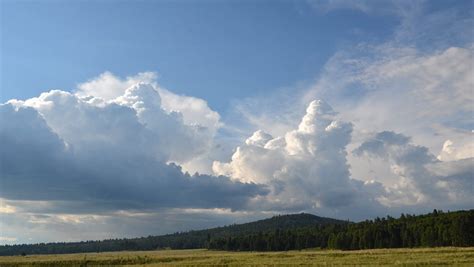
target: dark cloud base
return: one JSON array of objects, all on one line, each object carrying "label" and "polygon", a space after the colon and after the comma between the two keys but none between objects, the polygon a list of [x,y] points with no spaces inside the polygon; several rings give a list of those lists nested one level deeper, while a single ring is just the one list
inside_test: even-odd
[{"label": "dark cloud base", "polygon": [[0,171],[2,188],[0,192],[2,198],[17,200],[59,201],[63,203],[75,203],[71,207],[80,206],[83,211],[89,207],[88,211],[107,210],[122,210],[126,209],[141,210],[164,208],[228,208],[234,210],[244,209],[249,199],[258,195],[264,195],[268,192],[264,185],[234,181],[227,177],[183,173],[179,166],[158,161],[143,154],[119,154],[114,151],[109,151],[105,145],[101,148],[74,150],[55,134],[36,110],[32,108],[16,108],[10,104],[0,105],[0,139],[2,146],[2,152],[0,156],[1,167]]}]

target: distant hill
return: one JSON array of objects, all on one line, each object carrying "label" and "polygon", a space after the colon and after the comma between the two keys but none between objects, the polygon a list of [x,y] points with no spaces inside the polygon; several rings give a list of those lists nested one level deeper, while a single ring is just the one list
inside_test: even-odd
[{"label": "distant hill", "polygon": [[227,236],[232,236],[244,234],[250,234],[254,233],[272,231],[277,229],[284,230],[312,226],[335,224],[345,224],[350,222],[329,218],[316,216],[316,215],[305,213],[300,214],[280,215],[274,216],[270,218],[247,223],[241,224],[235,224],[227,226],[198,231],[193,232],[203,232],[210,233],[212,237]]},{"label": "distant hill", "polygon": [[180,249],[206,248],[212,239],[224,239],[230,237],[257,234],[263,232],[282,230],[282,231],[306,227],[318,227],[337,224],[346,224],[349,222],[314,215],[305,213],[300,214],[280,215],[257,221],[241,224],[236,224],[203,230],[199,230],[156,236],[126,239],[114,239],[99,241],[67,242],[15,245],[10,245],[0,246],[0,255],[38,254],[51,254],[70,253],[93,252],[118,251],[125,250],[152,250],[165,248]]},{"label": "distant hill", "polygon": [[90,241],[66,243],[56,243],[21,245],[8,245],[0,246],[0,255],[47,254],[115,251],[132,250],[152,250],[168,248],[177,249],[207,248],[217,250],[244,251],[278,251],[319,247],[349,250],[384,248],[455,246],[474,246],[474,210],[447,212],[435,210],[431,213],[420,215],[406,215],[402,214],[399,218],[387,217],[355,223],[307,214],[278,215],[271,218],[248,223],[231,225],[222,227],[164,235],[127,239],[115,239],[99,241]]},{"label": "distant hill", "polygon": [[357,223],[337,224],[332,224],[294,228],[284,231],[277,230],[244,235],[233,235],[229,237],[215,238],[211,239],[207,247],[216,250],[245,251],[276,251],[300,249],[317,247],[347,250],[352,250],[382,248],[401,248],[453,246],[461,247],[474,246],[474,210],[449,212],[444,212],[435,210],[431,213],[423,215],[401,215],[398,219],[388,216],[384,218],[378,218]]}]

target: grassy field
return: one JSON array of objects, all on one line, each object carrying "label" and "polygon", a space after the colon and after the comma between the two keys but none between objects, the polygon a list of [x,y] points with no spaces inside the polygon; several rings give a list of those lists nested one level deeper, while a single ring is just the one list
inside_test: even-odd
[{"label": "grassy field", "polygon": [[210,265],[231,266],[250,265],[330,265],[375,266],[399,265],[408,266],[431,266],[435,265],[442,266],[450,265],[461,266],[474,266],[474,247],[468,248],[449,248],[403,249],[384,249],[353,251],[311,250],[280,252],[230,252],[199,250],[173,250],[130,252],[93,253],[75,254],[47,255],[13,256],[0,257],[0,266],[105,266],[168,266],[175,265],[183,266]]}]

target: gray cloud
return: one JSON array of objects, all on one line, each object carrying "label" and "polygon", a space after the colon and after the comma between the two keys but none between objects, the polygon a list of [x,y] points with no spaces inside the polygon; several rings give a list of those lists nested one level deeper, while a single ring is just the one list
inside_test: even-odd
[{"label": "gray cloud", "polygon": [[[2,148],[1,159],[1,197],[6,199],[25,200],[42,200],[53,201],[53,211],[55,202],[88,211],[129,209],[142,210],[151,210],[164,207],[215,208],[243,209],[250,198],[260,195],[264,195],[268,192],[262,185],[233,181],[226,177],[184,173],[179,166],[166,162],[173,156],[165,145],[173,149],[173,143],[169,144],[169,139],[175,138],[177,143],[181,142],[185,145],[175,149],[186,153],[187,136],[180,134],[178,126],[192,133],[193,129],[178,123],[177,115],[162,113],[163,120],[156,116],[152,129],[146,122],[140,120],[140,113],[128,106],[111,103],[101,107],[95,106],[68,93],[57,91],[53,91],[42,96],[42,98],[23,103],[15,101],[0,106],[0,139]],[[172,124],[177,125],[172,132],[167,127]],[[189,154],[197,153],[190,146]],[[162,111],[155,110],[155,114]]]},{"label": "gray cloud", "polygon": [[464,205],[466,209],[474,204],[474,199],[472,196],[472,191],[474,168],[474,158],[457,160],[449,162],[444,162],[439,160],[425,147],[412,144],[409,138],[403,135],[388,131],[384,131],[376,134],[375,136],[364,142],[360,146],[354,150],[354,154],[360,156],[365,156],[382,158],[390,163],[394,173],[400,177],[399,183],[392,187],[387,188],[389,193],[385,197],[390,202],[395,203],[402,198],[406,198],[411,199],[410,203],[404,203],[410,205],[414,205],[430,203],[431,205],[449,207],[449,205]]}]

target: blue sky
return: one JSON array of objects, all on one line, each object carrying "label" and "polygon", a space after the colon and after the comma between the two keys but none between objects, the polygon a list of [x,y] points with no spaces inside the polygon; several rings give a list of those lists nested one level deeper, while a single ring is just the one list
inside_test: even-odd
[{"label": "blue sky", "polygon": [[61,1],[2,1],[2,92],[0,100],[5,101],[12,98],[25,99],[51,88],[71,90],[79,83],[108,70],[121,77],[144,71],[158,71],[160,84],[176,92],[206,99],[211,107],[220,111],[225,110],[231,99],[251,96],[260,92],[270,91],[314,78],[328,59],[338,50],[364,41],[381,42],[392,34],[399,18],[392,15],[380,15],[368,16],[359,10],[341,9],[326,13],[311,7],[311,3],[300,1],[200,1],[73,1],[68,3]]},{"label": "blue sky", "polygon": [[0,0],[0,148],[0,244],[82,240],[145,236],[251,221],[277,214],[306,212],[324,216],[357,221],[379,216],[429,212],[435,208],[444,210],[471,209],[474,205],[474,14],[473,1],[309,0],[305,1],[28,1]]}]

